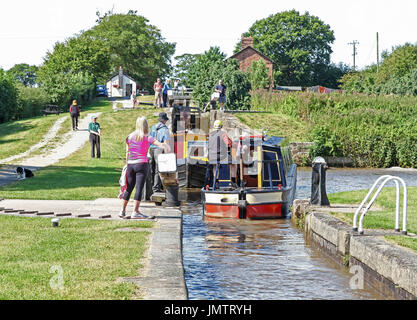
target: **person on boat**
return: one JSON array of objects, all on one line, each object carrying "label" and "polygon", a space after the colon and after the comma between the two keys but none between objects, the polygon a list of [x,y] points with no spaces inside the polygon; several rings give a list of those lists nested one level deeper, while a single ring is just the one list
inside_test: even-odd
[{"label": "person on boat", "polygon": [[149,127],[146,117],[138,117],[136,123],[136,130],[131,133],[126,139],[126,156],[127,170],[126,174],[127,178],[127,188],[123,195],[122,208],[119,214],[120,218],[126,218],[126,208],[134,188],[136,187],[136,192],[134,198],[135,202],[134,209],[131,219],[154,219],[155,217],[142,214],[139,210],[139,208],[146,179],[149,170],[147,154],[150,146],[153,145],[162,148],[167,152],[169,152],[170,148],[168,144],[160,142],[149,135]]},{"label": "person on boat", "polygon": [[[212,168],[213,172],[213,177],[216,181],[218,178],[218,173],[216,177],[216,164],[229,164],[230,172],[232,187],[237,187],[237,164],[232,163],[232,157],[229,152],[233,145],[232,141],[227,134],[226,131],[222,130],[223,126],[223,122],[221,120],[217,120],[214,122],[213,129],[209,135],[209,163]],[[217,174],[219,171],[217,169]]]}]

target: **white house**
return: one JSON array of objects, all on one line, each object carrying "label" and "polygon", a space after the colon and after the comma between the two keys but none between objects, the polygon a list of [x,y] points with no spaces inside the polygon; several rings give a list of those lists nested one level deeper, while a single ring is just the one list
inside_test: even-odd
[{"label": "white house", "polygon": [[122,67],[119,68],[119,73],[113,76],[106,84],[108,95],[108,97],[130,97],[133,91],[136,95],[137,89],[137,85],[135,80],[129,76],[123,73]]}]

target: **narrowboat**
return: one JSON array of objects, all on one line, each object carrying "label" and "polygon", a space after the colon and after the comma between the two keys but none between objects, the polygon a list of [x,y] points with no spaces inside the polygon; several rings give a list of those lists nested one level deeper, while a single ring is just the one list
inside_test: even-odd
[{"label": "narrowboat", "polygon": [[[216,218],[255,219],[267,219],[288,218],[290,214],[290,208],[295,196],[297,172],[297,166],[293,163],[288,139],[280,137],[252,136],[240,136],[238,142],[241,151],[243,145],[250,148],[249,161],[239,160],[237,183],[232,183],[230,175],[230,164],[218,163],[210,164],[207,170],[205,186],[201,190],[205,218]],[[218,180],[213,179],[213,176],[217,176],[218,171]]]},{"label": "narrowboat", "polygon": [[190,107],[186,101],[183,105],[175,105],[167,111],[168,116],[170,119],[171,139],[173,142],[173,149],[177,157],[177,162],[179,182],[180,187],[191,188],[200,188],[204,185],[205,179],[207,159],[204,155],[204,151],[207,146],[209,126],[210,119],[208,114],[202,114],[199,108],[195,107]]}]

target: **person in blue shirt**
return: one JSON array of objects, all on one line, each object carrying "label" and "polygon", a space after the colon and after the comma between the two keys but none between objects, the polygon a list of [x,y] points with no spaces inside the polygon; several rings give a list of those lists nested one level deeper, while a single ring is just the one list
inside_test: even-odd
[{"label": "person in blue shirt", "polygon": [[[151,175],[153,178],[153,185],[152,189],[153,193],[160,192],[162,191],[162,183],[161,179],[159,175],[157,161],[158,156],[163,152],[163,150],[154,145],[151,145],[149,151],[151,158],[150,163],[151,171]],[[158,141],[162,143],[169,141],[170,137],[170,132],[166,124],[168,120],[167,114],[164,112],[159,114],[158,123],[151,127],[149,135]]]},{"label": "person in blue shirt", "polygon": [[215,88],[215,92],[221,93],[218,101],[219,105],[219,109],[224,111],[224,106],[226,102],[226,87],[223,83],[222,80],[219,80],[219,82],[217,86]]},{"label": "person in blue shirt", "polygon": [[166,108],[167,106],[168,90],[172,90],[172,88],[170,84],[170,79],[167,79],[164,85],[163,90],[163,107]]}]

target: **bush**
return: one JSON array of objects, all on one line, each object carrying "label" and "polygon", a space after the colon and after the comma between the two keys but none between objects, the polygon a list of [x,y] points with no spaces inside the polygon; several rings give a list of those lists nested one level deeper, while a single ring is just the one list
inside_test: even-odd
[{"label": "bush", "polygon": [[20,119],[32,117],[41,115],[41,109],[42,111],[47,103],[51,102],[46,92],[43,88],[38,88],[26,87],[22,85],[18,84],[17,86],[18,90],[18,113],[15,119]]},{"label": "bush", "polygon": [[1,68],[0,70],[0,123],[7,122],[14,119],[18,113],[18,109],[17,96],[18,94],[15,83],[12,77],[4,72]]},{"label": "bush", "polygon": [[349,94],[322,94],[307,92],[293,93],[269,92],[265,90],[257,90],[252,92],[252,109],[282,114],[304,122],[308,133],[304,138],[305,141],[314,141],[315,145],[311,150],[310,156],[334,156],[351,157],[356,167],[390,167],[394,166],[409,167],[417,167],[417,124],[415,117],[417,110],[417,97],[409,96],[400,97],[396,96],[388,96]]},{"label": "bush", "polygon": [[69,73],[67,74],[59,73],[43,79],[43,87],[49,96],[50,96],[51,102],[57,104],[61,109],[67,110],[71,104],[72,100],[76,99],[79,105],[86,104],[95,98],[95,83],[92,75],[85,73]]}]

